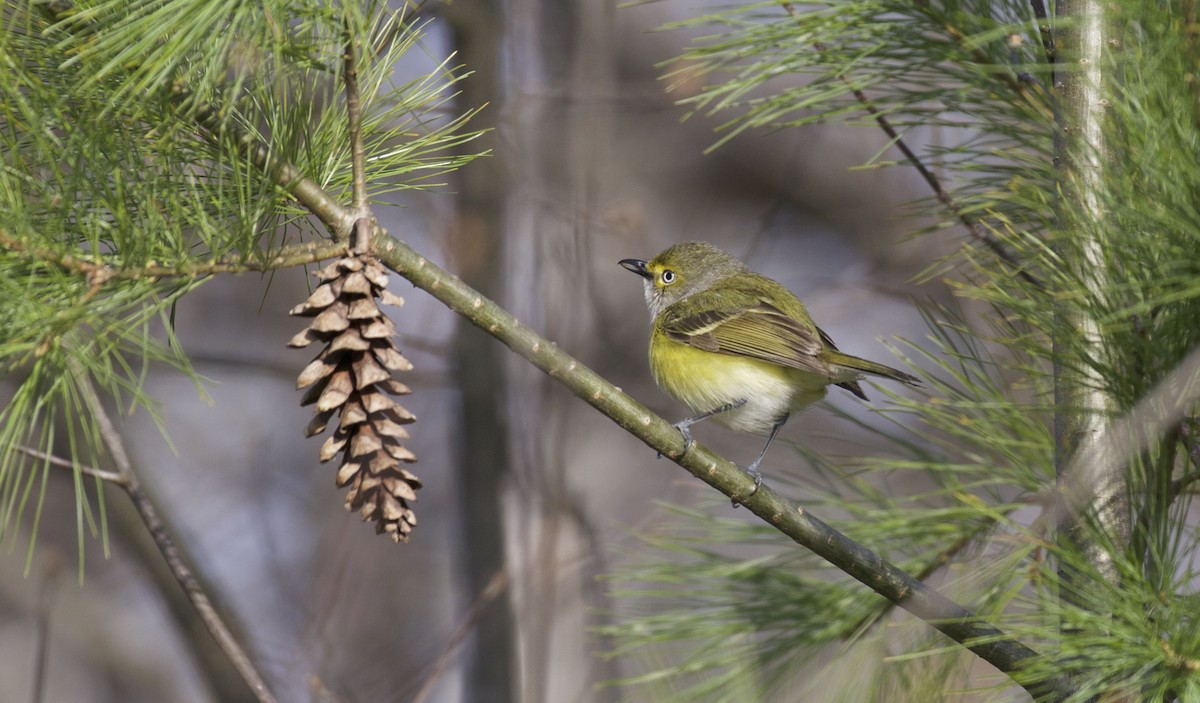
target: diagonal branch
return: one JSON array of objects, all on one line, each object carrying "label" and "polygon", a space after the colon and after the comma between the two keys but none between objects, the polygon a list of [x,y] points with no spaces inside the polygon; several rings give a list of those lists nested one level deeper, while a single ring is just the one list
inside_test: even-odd
[{"label": "diagonal branch", "polygon": [[[821,521],[804,508],[764,485],[748,498],[753,481],[733,463],[698,445],[685,453],[683,440],[672,424],[658,416],[466,284],[380,229],[375,240],[377,255],[385,264],[494,337],[639,439],[713,487],[742,504],[773,527],[902,608],[919,617],[1000,670],[1015,677],[1025,660],[1039,655],[974,614]],[[1058,678],[1026,686],[1035,699],[1050,694],[1064,699],[1075,689],[1067,680]]]},{"label": "diagonal branch", "polygon": [[[96,421],[104,444],[116,467],[115,483],[126,492],[174,576],[183,589],[208,630],[260,703],[278,703],[252,661],[214,606],[190,567],[185,562],[181,553],[158,514],[157,508],[144,490],[128,456],[123,440],[110,419],[90,379],[77,365],[71,369],[74,380],[89,411]],[[105,477],[93,469],[93,475]]]}]

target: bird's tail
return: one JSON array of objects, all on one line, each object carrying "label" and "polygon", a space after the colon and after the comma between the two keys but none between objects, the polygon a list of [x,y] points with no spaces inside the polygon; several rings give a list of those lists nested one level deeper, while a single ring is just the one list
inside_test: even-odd
[{"label": "bird's tail", "polygon": [[[916,377],[885,365],[838,352],[834,352],[828,362],[835,367],[853,372],[886,378],[912,386],[921,386],[921,381]],[[846,389],[866,401],[867,398],[860,385],[854,380],[835,384]]]}]

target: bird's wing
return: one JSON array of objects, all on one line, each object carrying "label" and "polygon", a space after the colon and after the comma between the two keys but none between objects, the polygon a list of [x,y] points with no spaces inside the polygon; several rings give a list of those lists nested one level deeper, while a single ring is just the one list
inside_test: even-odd
[{"label": "bird's wing", "polygon": [[698,293],[685,299],[688,309],[705,311],[688,315],[680,314],[677,303],[663,311],[661,329],[669,338],[707,351],[750,357],[827,376],[831,371],[818,355],[825,347],[823,336],[813,323],[798,320],[763,300],[756,293],[737,290],[723,289],[718,295],[710,291]]}]

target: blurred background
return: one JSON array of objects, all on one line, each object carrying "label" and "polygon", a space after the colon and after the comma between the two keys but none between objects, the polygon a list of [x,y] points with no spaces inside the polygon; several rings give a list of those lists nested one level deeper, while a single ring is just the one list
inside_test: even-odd
[{"label": "blurred background", "polygon": [[[648,701],[643,690],[606,684],[641,669],[633,658],[605,656],[612,647],[595,632],[615,611],[606,579],[667,519],[663,501],[750,519],[520,359],[397,276],[391,287],[407,304],[395,313],[400,347],[417,368],[403,379],[415,391],[404,403],[417,417],[410,442],[424,486],[416,506],[420,522],[411,544],[393,545],[343,509],[332,466],[317,464],[319,441],[302,438],[311,409],[299,407],[293,380],[311,354],[283,346],[304,322],[286,314],[309,290],[305,272],[293,271],[267,278],[245,276],[212,280],[178,305],[178,337],[206,381],[204,398],[189,380],[166,370],[153,370],[147,390],[158,399],[169,441],[143,411],[123,421],[134,463],[223,610],[231,617],[282,701]],[[836,127],[745,134],[710,152],[721,119],[689,114],[675,103],[701,87],[662,79],[695,30],[658,31],[664,24],[702,14],[709,6],[678,0],[625,7],[594,0],[456,0],[423,6],[427,37],[396,69],[398,84],[434,69],[448,55],[471,72],[452,108],[486,107],[472,125],[493,130],[468,150],[491,149],[435,193],[416,193],[377,213],[390,232],[492,297],[560,346],[671,421],[687,412],[653,387],[645,356],[649,329],[640,280],[615,264],[622,257],[648,258],[672,243],[700,238],[717,244],[793,289],[843,351],[899,366],[885,342],[925,334],[914,299],[946,295],[938,285],[914,287],[911,278],[956,245],[953,231],[909,240],[921,223],[905,216],[905,204],[930,194],[908,168],[853,170],[888,146],[879,129]],[[40,633],[48,632],[46,700],[88,703],[234,700],[203,632],[119,490],[107,492],[110,540],[88,542],[80,582],[73,482],[66,471],[53,474],[33,557],[27,555],[28,533],[10,540],[0,557],[0,701],[29,701]],[[790,422],[764,466],[768,482],[803,465],[785,443],[835,444],[842,453],[863,449],[852,425],[819,405]],[[698,440],[744,465],[763,440],[701,425]],[[867,406],[836,389],[828,403],[866,417]],[[936,140],[937,134],[909,134],[910,141]]]}]

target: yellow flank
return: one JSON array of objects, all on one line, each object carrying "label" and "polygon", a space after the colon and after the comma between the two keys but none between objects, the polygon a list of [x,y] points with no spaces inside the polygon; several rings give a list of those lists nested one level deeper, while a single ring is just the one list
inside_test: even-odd
[{"label": "yellow flank", "polygon": [[707,412],[727,404],[745,400],[745,404],[738,409],[716,415],[713,419],[737,431],[765,434],[788,413],[800,410],[825,396],[825,387],[831,380],[819,375],[745,356],[706,351],[671,339],[655,328],[652,332],[649,352],[651,369],[657,383],[662,389],[697,413]]}]

